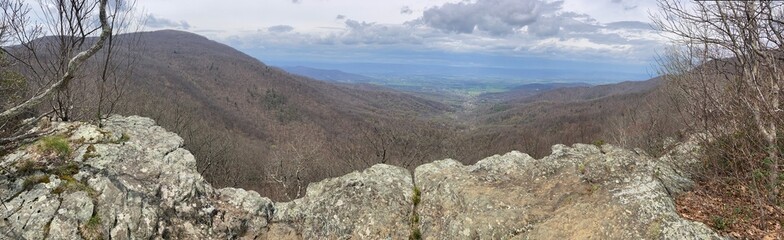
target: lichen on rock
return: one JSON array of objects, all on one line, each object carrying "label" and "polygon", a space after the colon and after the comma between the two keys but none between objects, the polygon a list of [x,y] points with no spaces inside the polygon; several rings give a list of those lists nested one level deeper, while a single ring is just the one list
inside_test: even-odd
[{"label": "lichen on rock", "polygon": [[0,178],[1,215],[0,239],[90,239],[95,238],[128,239],[404,239],[414,235],[429,239],[578,239],[591,237],[605,239],[674,239],[691,238],[708,239],[721,237],[702,224],[682,219],[675,211],[672,196],[691,187],[686,169],[693,147],[683,145],[664,157],[657,159],[608,145],[598,146],[579,144],[569,147],[556,144],[551,155],[538,160],[519,152],[493,156],[470,166],[448,159],[419,166],[413,174],[402,168],[386,165],[376,165],[365,170],[311,184],[302,198],[287,202],[274,202],[253,191],[232,188],[214,189],[196,170],[196,158],[183,147],[183,138],[158,126],[149,118],[112,116],[102,123],[103,127],[77,122],[51,124],[54,134],[67,140],[67,155],[52,157],[31,146],[21,147],[0,159],[0,167],[5,170]]}]

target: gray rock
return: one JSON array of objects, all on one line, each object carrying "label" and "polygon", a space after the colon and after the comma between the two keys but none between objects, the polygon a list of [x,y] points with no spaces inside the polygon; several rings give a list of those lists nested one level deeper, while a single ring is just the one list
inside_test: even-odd
[{"label": "gray rock", "polygon": [[700,165],[698,156],[701,152],[699,145],[699,138],[704,136],[697,135],[682,143],[674,144],[673,149],[663,156],[658,159],[659,163],[655,171],[658,177],[662,182],[667,191],[675,198],[682,193],[693,187],[694,183],[690,178],[693,176],[690,173],[695,171],[694,167]]},{"label": "gray rock", "polygon": [[272,225],[276,232],[282,232],[292,234],[305,239],[404,239],[408,237],[411,231],[410,222],[412,204],[413,186],[409,172],[402,168],[380,164],[372,167],[362,172],[354,172],[339,178],[328,179],[308,186],[305,197],[291,202],[275,204],[275,212]]},{"label": "gray rock", "polygon": [[48,237],[51,239],[80,239],[79,228],[80,224],[85,224],[92,218],[94,209],[94,204],[90,196],[85,191],[79,191],[77,192],[61,194],[61,204],[50,224],[49,228]]},{"label": "gray rock", "polygon": [[[571,147],[555,145],[550,156],[538,160],[517,151],[489,157],[469,167],[449,159],[418,166],[413,177],[406,169],[385,165],[376,165],[365,170],[311,184],[302,198],[287,202],[275,203],[255,192],[232,188],[214,189],[196,170],[196,158],[182,147],[183,139],[163,129],[147,118],[113,116],[105,121],[102,128],[83,123],[53,123],[51,129],[67,138],[75,152],[65,160],[50,161],[32,145],[20,148],[0,159],[0,167],[10,170],[0,178],[0,196],[4,203],[0,208],[0,239],[82,239],[86,238],[137,239],[406,239],[418,228],[425,239],[571,239],[595,238],[604,239],[715,239],[720,237],[704,225],[683,219],[675,211],[673,196],[691,188],[690,168],[695,162],[696,145],[687,142],[676,147],[670,154],[658,159],[608,145],[600,146],[577,144]],[[413,200],[415,183],[422,200],[415,206]],[[22,166],[26,161],[46,166],[33,168]]]},{"label": "gray rock", "polygon": [[0,228],[14,234],[9,234],[6,238],[16,238],[21,237],[25,239],[40,239],[48,233],[48,226],[56,213],[60,205],[58,199],[48,195],[49,190],[39,184],[33,189],[29,191],[24,191],[10,201],[5,203],[3,214],[4,218],[3,224]]},{"label": "gray rock", "polygon": [[[234,226],[245,226],[244,232],[246,236],[263,236],[266,234],[269,220],[272,216],[274,210],[272,201],[267,198],[262,198],[256,191],[248,191],[241,189],[229,188],[219,189],[220,195],[218,204],[232,206],[224,209],[234,209],[231,211],[219,212],[220,216],[214,217],[214,221],[220,221],[213,224],[216,231],[230,232],[241,231]],[[204,209],[204,215],[212,214],[213,209]]]},{"label": "gray rock", "polygon": [[633,152],[607,145],[600,147],[576,143],[572,148],[561,145],[554,146],[552,155],[537,160],[518,152],[512,152],[502,156],[497,155],[480,161],[472,166],[465,166],[453,160],[444,160],[420,166],[415,171],[416,186],[422,191],[422,201],[416,210],[421,220],[419,226],[425,239],[583,239],[587,238],[610,239],[720,239],[721,237],[704,225],[683,219],[676,212],[673,199],[655,170],[670,167],[665,163]]},{"label": "gray rock", "polygon": [[[104,122],[103,129],[84,123],[54,123],[55,134],[66,135],[76,152],[68,162],[77,165],[78,174],[66,176],[55,174],[59,166],[50,166],[32,175],[49,174],[49,183],[22,183],[32,176],[22,172],[16,173],[15,182],[8,178],[0,179],[0,195],[9,201],[0,210],[6,220],[0,224],[0,239],[41,239],[45,237],[64,239],[98,238],[127,239],[173,238],[178,239],[219,239],[232,238],[244,233],[244,229],[256,229],[254,234],[264,232],[267,226],[266,208],[271,208],[271,201],[261,197],[256,193],[243,197],[244,203],[235,204],[223,203],[225,199],[234,199],[229,190],[219,191],[212,188],[197,172],[195,159],[188,151],[181,148],[183,142],[182,138],[155,125],[154,121],[146,118],[113,116]],[[35,161],[41,157],[31,146],[3,157],[1,165],[15,170],[18,162]],[[228,222],[212,218],[233,215],[233,221]],[[253,203],[259,206],[257,210],[251,211]]]},{"label": "gray rock", "polygon": [[48,235],[48,239],[68,240],[77,239],[82,239],[78,229],[79,225],[79,221],[74,221],[74,219],[64,218],[61,216],[56,216],[50,224]]}]

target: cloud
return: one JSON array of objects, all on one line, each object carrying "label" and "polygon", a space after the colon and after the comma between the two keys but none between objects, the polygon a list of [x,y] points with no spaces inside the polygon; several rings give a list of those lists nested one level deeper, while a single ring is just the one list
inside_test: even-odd
[{"label": "cloud", "polygon": [[403,6],[400,11],[401,14],[409,15],[413,14],[413,9],[412,11],[411,7],[407,6]]},{"label": "cloud", "polygon": [[360,22],[355,20],[349,19],[345,21],[345,25],[350,29],[355,30],[362,30],[373,25],[374,25],[374,23]]},{"label": "cloud", "polygon": [[421,17],[408,22],[394,24],[369,22],[358,19],[350,19],[343,15],[337,15],[336,20],[342,22],[342,26],[335,28],[321,28],[319,32],[293,31],[293,27],[284,25],[271,27],[266,30],[230,37],[232,44],[244,48],[297,49],[304,45],[314,49],[349,52],[360,49],[364,51],[390,51],[387,49],[399,49],[411,51],[438,51],[460,53],[475,53],[520,56],[540,56],[590,60],[601,59],[605,61],[632,62],[648,61],[656,48],[664,42],[660,35],[645,22],[627,21],[604,23],[598,21],[589,15],[564,10],[560,1],[537,0],[475,0],[449,3],[427,9]]},{"label": "cloud", "polygon": [[349,19],[345,21],[346,31],[331,34],[327,36],[323,36],[318,39],[321,41],[331,43],[337,43],[345,45],[362,45],[371,46],[375,45],[379,46],[392,45],[419,45],[423,43],[423,39],[427,37],[432,31],[428,29],[418,29],[414,26],[398,24],[383,24],[371,23]]},{"label": "cloud", "polygon": [[621,21],[617,22],[612,22],[605,25],[609,28],[616,29],[639,29],[648,30],[653,29],[653,26],[649,23],[642,22],[636,21]]},{"label": "cloud", "polygon": [[269,32],[282,33],[293,31],[295,29],[291,26],[287,25],[276,25],[278,26],[274,26],[270,27],[267,29]]},{"label": "cloud", "polygon": [[545,37],[555,36],[559,33],[561,28],[560,23],[557,18],[551,17],[541,18],[535,24],[531,24],[527,29],[528,32],[536,36]]},{"label": "cloud", "polygon": [[115,1],[107,1],[108,9],[115,9],[118,11],[122,12],[130,10],[133,6],[134,3],[130,3],[126,0],[119,0]]},{"label": "cloud", "polygon": [[628,11],[636,9],[639,5],[634,4],[630,4],[623,0],[611,0],[611,3],[623,5],[622,6],[624,10],[624,11]]},{"label": "cloud", "polygon": [[472,33],[477,30],[488,32],[495,35],[502,35],[514,33],[517,30],[536,22],[540,17],[548,15],[553,15],[557,10],[561,8],[562,2],[558,1],[554,2],[547,2],[540,0],[480,0],[472,2],[447,3],[439,7],[430,8],[423,13],[422,21],[426,24],[434,28],[450,32],[463,33]]},{"label": "cloud", "polygon": [[188,30],[192,26],[185,21],[174,21],[169,19],[157,17],[153,15],[148,15],[143,24],[147,27],[155,29],[168,28],[181,29]]}]

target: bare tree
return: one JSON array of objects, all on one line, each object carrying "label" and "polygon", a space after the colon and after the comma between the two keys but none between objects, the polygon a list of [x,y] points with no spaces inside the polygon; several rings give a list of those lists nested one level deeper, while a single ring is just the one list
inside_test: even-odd
[{"label": "bare tree", "polygon": [[[37,2],[41,12],[32,15],[33,6],[22,0],[0,0],[0,39],[1,51],[7,63],[1,66],[4,73],[17,72],[25,84],[25,88],[16,88],[18,99],[8,99],[5,106],[0,107],[0,122],[5,133],[0,143],[4,145],[40,135],[40,133],[28,133],[27,131],[37,120],[54,113],[61,120],[86,119],[96,116],[98,120],[113,110],[124,90],[124,81],[128,79],[133,66],[131,58],[116,57],[113,49],[120,46],[114,36],[124,30],[130,30],[132,26],[142,26],[132,22],[134,1],[121,0],[42,0]],[[133,41],[126,40],[122,46],[133,47]],[[34,117],[32,121],[19,122],[20,118]],[[92,59],[100,62],[86,64]],[[48,103],[49,111],[41,104]],[[95,81],[90,81],[91,76],[97,76]]]},{"label": "bare tree", "polygon": [[634,102],[619,114],[610,117],[607,121],[608,127],[603,129],[603,134],[602,139],[606,139],[612,143],[629,149],[636,148],[640,148],[649,154],[656,156],[660,156],[668,152],[674,143],[681,138],[681,131],[684,127],[682,123],[682,116],[674,114],[671,110],[673,106],[667,98],[668,94],[657,90],[644,97],[645,101]]},{"label": "bare tree", "polygon": [[[43,25],[38,24],[30,18],[31,7],[21,0],[0,0],[0,10],[4,13],[0,17],[0,42],[2,54],[9,58],[11,69],[19,69],[25,78],[25,83],[35,82],[38,86],[32,90],[30,97],[19,103],[4,107],[0,113],[0,122],[6,123],[16,123],[12,119],[17,117],[26,112],[30,111],[51,96],[67,91],[68,86],[78,77],[77,73],[85,62],[102,49],[113,32],[107,11],[108,5],[108,0],[90,1],[55,1],[51,6],[41,2],[42,6],[58,9],[60,29],[68,29],[72,35],[60,36],[61,40],[69,40],[73,48],[61,49],[63,51],[47,53],[58,58],[44,58],[37,45],[47,39],[38,39],[47,33]],[[23,131],[37,121],[26,121],[17,126],[5,126],[10,129],[10,136],[0,139],[0,143],[4,149],[17,142],[40,135],[35,133],[27,133]],[[98,36],[87,49],[82,47],[87,37],[97,34]],[[46,64],[47,59],[59,62],[59,64]],[[65,31],[54,31],[51,33],[65,33]],[[98,26],[91,26],[93,22],[98,22]],[[43,118],[43,114],[34,119]]]},{"label": "bare tree", "polygon": [[[87,84],[87,89],[80,95],[88,97],[83,105],[87,106],[85,113],[89,119],[94,116],[99,124],[102,119],[114,113],[119,105],[123,103],[122,99],[125,95],[129,83],[139,57],[133,53],[144,47],[141,43],[141,34],[126,34],[121,38],[110,37],[105,47],[94,59],[97,63],[92,65],[86,70],[94,80],[91,84]],[[133,9],[136,1],[124,0],[115,2],[111,7],[111,26],[114,31],[114,35],[118,35],[131,32],[139,32],[144,23],[135,21],[144,19],[138,17]],[[96,94],[86,94],[92,92]]]},{"label": "bare tree", "polygon": [[160,125],[182,137],[184,141],[184,147],[193,153],[197,159],[197,171],[209,182],[217,186],[239,186],[242,175],[249,171],[242,171],[235,166],[245,164],[241,161],[245,156],[240,156],[236,136],[225,129],[216,129],[197,114],[198,110],[185,104],[190,100],[183,97],[175,91],[168,91],[163,93],[155,93],[172,97],[163,99],[150,95],[153,93],[138,93],[124,98],[122,102],[129,103],[119,105],[117,110],[125,114],[138,114],[152,118]]},{"label": "bare tree", "polygon": [[[39,91],[23,103],[8,109],[0,113],[0,118],[6,118],[18,115],[24,108],[31,108],[40,103],[47,97],[53,94],[60,94],[67,90],[68,86],[75,77],[82,64],[98,52],[104,45],[113,33],[107,13],[107,0],[102,0],[91,4],[86,1],[59,1],[56,7],[60,23],[55,26],[53,34],[68,34],[59,39],[69,42],[61,42],[63,48],[57,53],[60,57],[53,61],[58,61],[63,64],[44,65],[45,59],[41,58],[37,45],[41,43],[36,41],[45,31],[42,26],[32,24],[29,19],[29,7],[21,1],[4,0],[2,4],[4,13],[2,21],[2,42],[6,44],[11,43],[18,43],[17,48],[21,48],[24,53],[20,54],[8,47],[1,48],[3,52],[11,57],[32,72],[32,75],[42,81],[51,82],[47,87]],[[79,51],[87,38],[96,31],[100,32],[97,40],[86,50]],[[91,28],[88,24],[97,7],[100,24],[97,28]],[[46,72],[59,74],[54,76]],[[26,58],[32,55],[34,59]],[[53,17],[51,21],[57,21]],[[56,31],[60,28],[64,31]]]},{"label": "bare tree", "polygon": [[270,180],[279,186],[278,190],[288,201],[301,197],[304,192],[306,186],[312,181],[319,180],[328,176],[316,176],[311,172],[316,168],[315,164],[321,162],[322,139],[324,139],[324,134],[316,126],[305,124],[300,124],[303,126],[297,127],[291,126],[283,127],[280,131],[284,132],[285,140],[281,145],[273,147],[271,163],[272,167],[272,172],[268,173]]},{"label": "bare tree", "polygon": [[775,203],[779,200],[780,188],[780,162],[781,156],[778,132],[784,123],[780,104],[781,98],[782,68],[784,37],[784,3],[772,1],[693,1],[659,0],[660,13],[652,16],[655,24],[670,37],[677,46],[664,58],[663,73],[679,94],[682,110],[696,119],[689,124],[698,131],[707,133],[710,138],[744,135],[746,143],[726,149],[743,155],[747,165],[763,166],[767,177],[765,181],[769,191],[768,200]]},{"label": "bare tree", "polygon": [[360,169],[369,167],[376,164],[389,164],[411,169],[423,163],[443,157],[446,152],[445,140],[448,130],[437,121],[412,123],[406,119],[398,119],[386,120],[376,119],[372,121],[356,123],[354,124],[355,134],[340,137],[340,141],[333,141],[331,147],[347,169]]}]

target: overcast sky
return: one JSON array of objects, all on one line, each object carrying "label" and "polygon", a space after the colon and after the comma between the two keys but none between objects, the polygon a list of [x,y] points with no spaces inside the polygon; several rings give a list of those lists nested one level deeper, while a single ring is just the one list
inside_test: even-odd
[{"label": "overcast sky", "polygon": [[[649,11],[656,11],[655,0],[567,0],[559,1],[537,0],[288,0],[235,0],[227,1],[205,0],[138,0],[138,7],[148,14],[146,30],[179,29],[197,33],[240,49],[266,62],[327,61],[382,62],[412,61],[411,55],[416,55],[419,61],[438,62],[449,65],[449,56],[469,55],[496,56],[506,59],[517,57],[601,62],[619,65],[649,66],[656,50],[663,46],[664,39],[649,26]],[[457,61],[451,65],[471,64],[482,65],[481,62]]]}]

